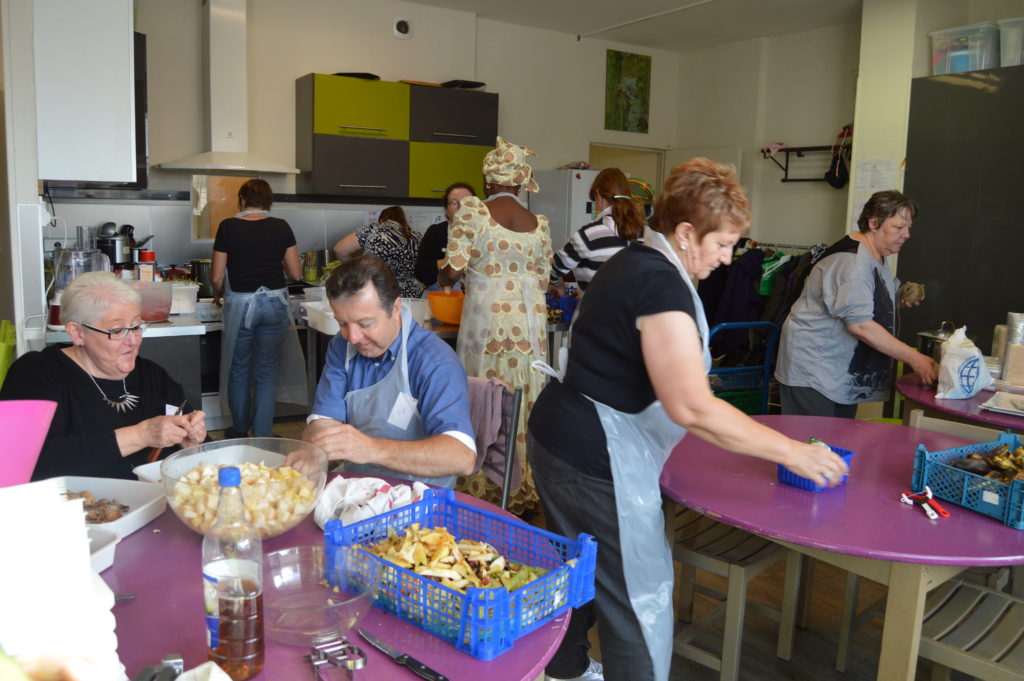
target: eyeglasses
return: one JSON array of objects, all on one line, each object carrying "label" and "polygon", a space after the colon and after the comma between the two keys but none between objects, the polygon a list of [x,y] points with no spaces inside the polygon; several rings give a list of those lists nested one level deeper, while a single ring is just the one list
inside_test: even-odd
[{"label": "eyeglasses", "polygon": [[104,330],[79,322],[81,326],[96,332],[104,334],[111,340],[118,341],[125,339],[130,332],[140,337],[148,327],[148,323],[143,322],[130,327],[119,327],[107,330]]},{"label": "eyeglasses", "polygon": [[461,200],[448,200],[447,202],[447,206],[455,208],[459,206]]}]

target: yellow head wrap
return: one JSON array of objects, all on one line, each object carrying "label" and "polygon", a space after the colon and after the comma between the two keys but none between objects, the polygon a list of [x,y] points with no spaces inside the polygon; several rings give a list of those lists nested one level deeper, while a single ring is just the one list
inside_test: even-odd
[{"label": "yellow head wrap", "polygon": [[533,176],[532,168],[527,161],[527,156],[536,155],[525,147],[507,142],[499,136],[496,148],[486,154],[483,163],[483,173],[486,181],[505,186],[520,186],[527,191],[537,192],[539,187]]}]

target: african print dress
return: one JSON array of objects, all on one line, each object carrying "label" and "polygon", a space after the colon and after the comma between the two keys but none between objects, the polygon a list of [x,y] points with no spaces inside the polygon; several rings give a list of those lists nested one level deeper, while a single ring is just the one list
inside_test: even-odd
[{"label": "african print dress", "polygon": [[[533,360],[547,360],[546,295],[552,252],[547,217],[537,216],[537,229],[528,233],[514,232],[501,226],[492,218],[485,202],[471,196],[463,200],[450,228],[445,263],[455,269],[466,271],[466,295],[458,337],[457,352],[469,375],[485,378],[497,377],[514,387],[523,387],[524,402],[520,417],[516,452],[522,471],[522,485],[511,493],[509,509],[518,514],[537,508],[537,496],[527,462],[525,442],[526,425],[530,411],[545,382],[545,376],[530,367]],[[500,489],[479,472],[460,481],[460,488],[478,497],[500,502]]]}]

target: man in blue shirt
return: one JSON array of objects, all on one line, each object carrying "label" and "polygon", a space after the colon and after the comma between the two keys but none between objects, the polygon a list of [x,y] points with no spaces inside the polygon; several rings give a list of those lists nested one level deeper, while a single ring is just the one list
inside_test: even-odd
[{"label": "man in blue shirt", "polygon": [[458,475],[472,473],[476,459],[475,442],[471,425],[466,373],[452,349],[431,332],[420,327],[402,307],[397,278],[385,263],[372,254],[365,254],[337,266],[325,283],[326,294],[341,330],[328,347],[325,364],[303,439],[324,448],[332,460],[345,461],[345,472],[404,478],[452,488]]}]

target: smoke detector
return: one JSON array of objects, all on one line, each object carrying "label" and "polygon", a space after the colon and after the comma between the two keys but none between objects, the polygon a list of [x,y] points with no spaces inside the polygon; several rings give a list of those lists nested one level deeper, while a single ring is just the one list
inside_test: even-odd
[{"label": "smoke detector", "polygon": [[392,33],[395,38],[400,39],[408,39],[412,37],[412,24],[406,17],[397,17],[393,20],[392,27]]}]

